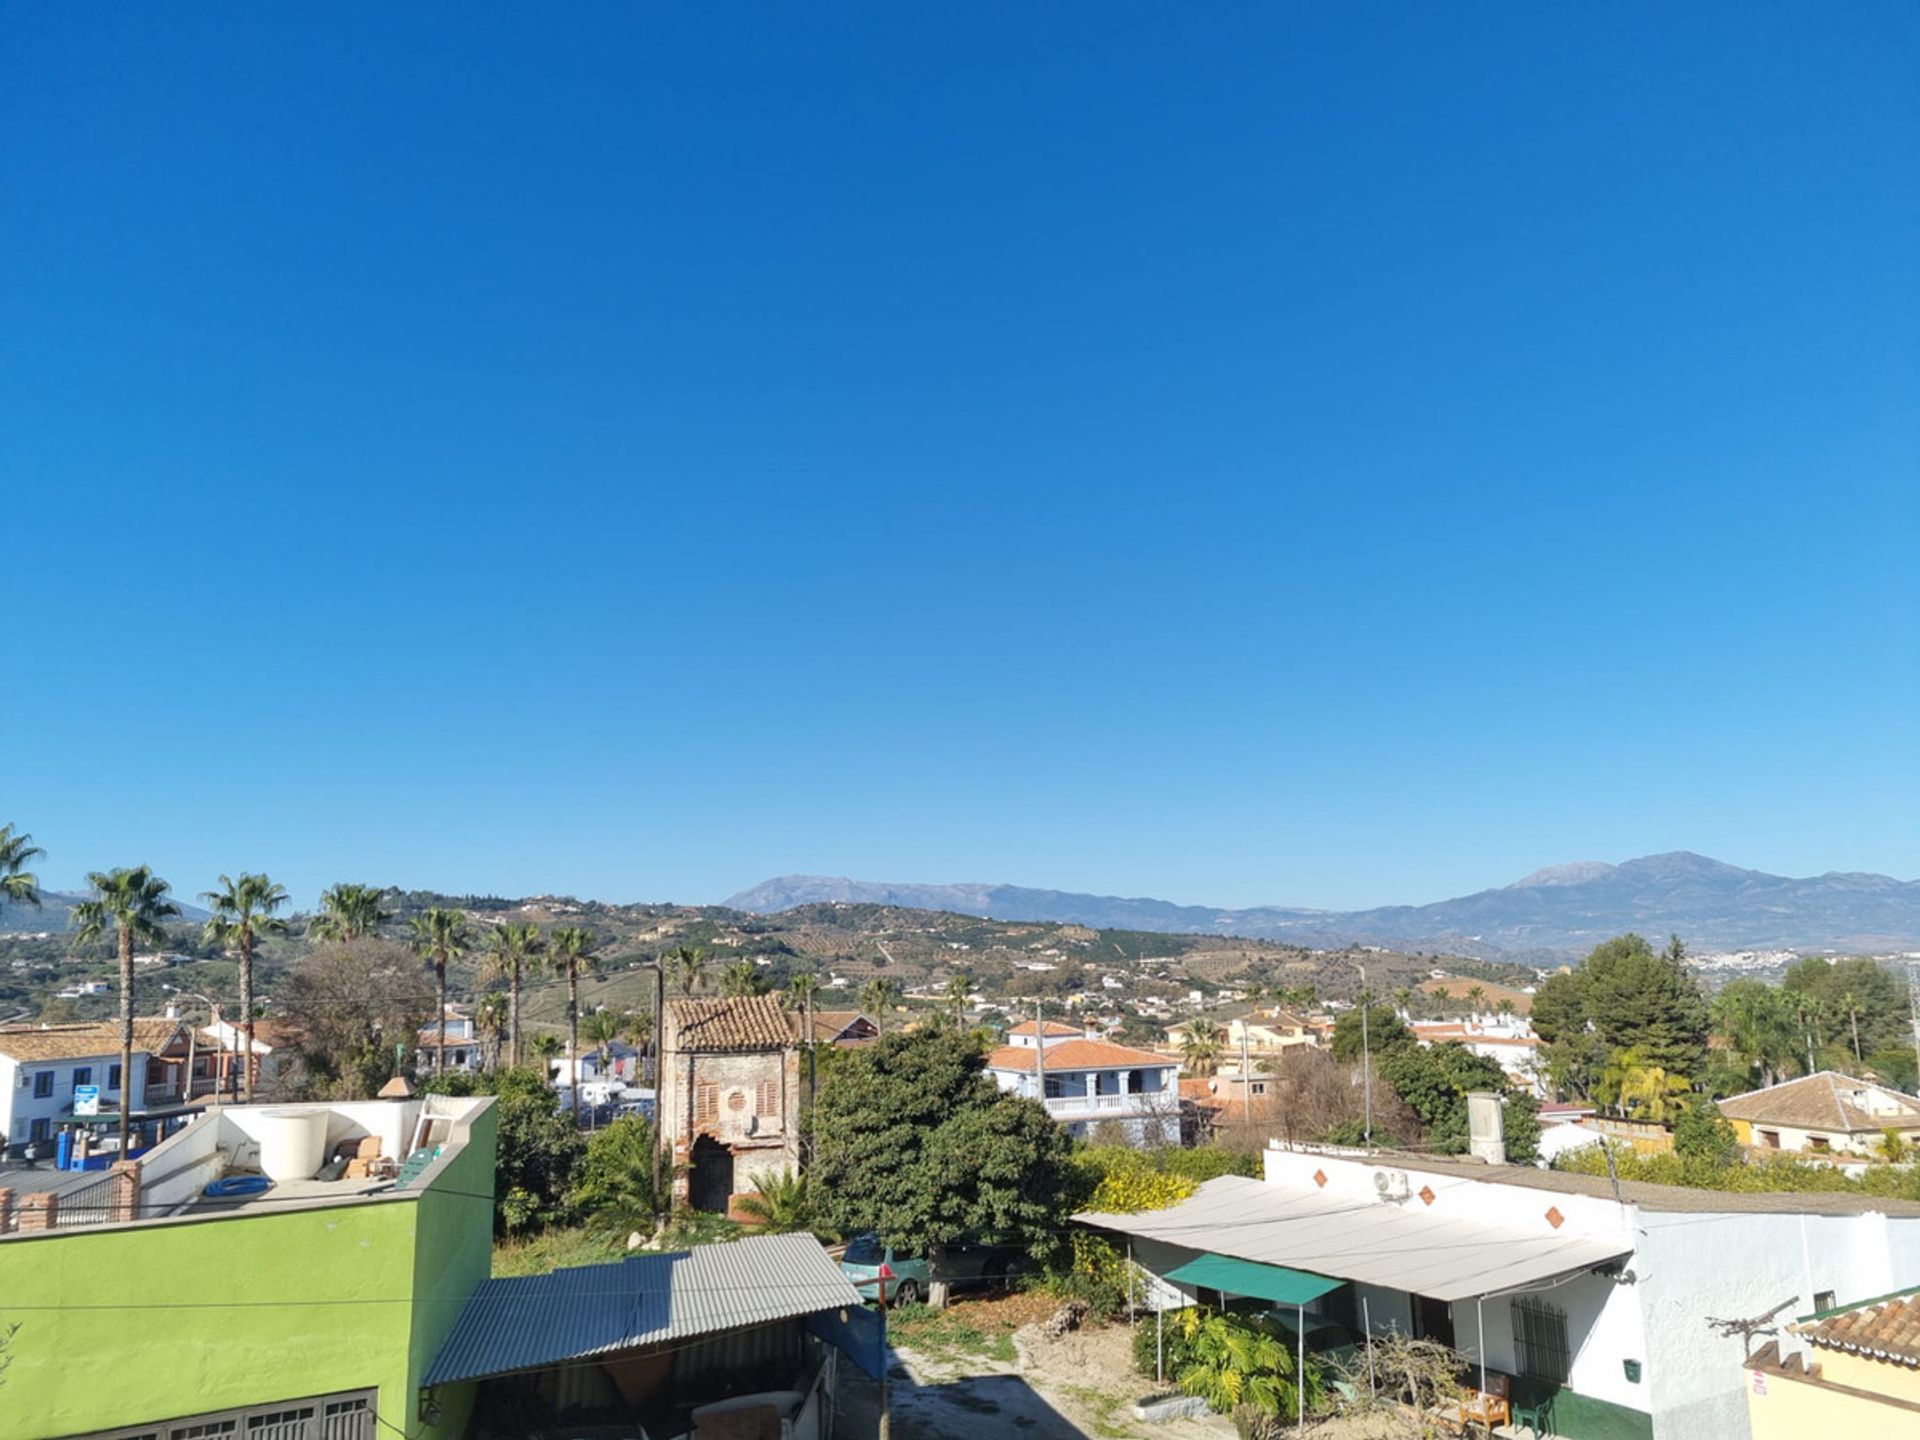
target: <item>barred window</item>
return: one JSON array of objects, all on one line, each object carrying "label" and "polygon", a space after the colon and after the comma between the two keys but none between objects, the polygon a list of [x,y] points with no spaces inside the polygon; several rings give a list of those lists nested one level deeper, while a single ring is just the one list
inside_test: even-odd
[{"label": "barred window", "polygon": [[1570,1350],[1565,1312],[1535,1297],[1519,1297],[1512,1302],[1511,1313],[1518,1368],[1526,1376],[1564,1386],[1567,1380],[1570,1366]]}]

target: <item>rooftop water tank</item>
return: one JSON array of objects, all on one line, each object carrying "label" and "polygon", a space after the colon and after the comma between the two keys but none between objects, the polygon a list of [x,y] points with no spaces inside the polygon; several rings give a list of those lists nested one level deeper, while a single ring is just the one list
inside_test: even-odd
[{"label": "rooftop water tank", "polygon": [[260,1116],[262,1123],[259,1135],[259,1162],[262,1173],[277,1183],[311,1178],[321,1167],[326,1139],[327,1113],[324,1109],[289,1109],[264,1110]]}]

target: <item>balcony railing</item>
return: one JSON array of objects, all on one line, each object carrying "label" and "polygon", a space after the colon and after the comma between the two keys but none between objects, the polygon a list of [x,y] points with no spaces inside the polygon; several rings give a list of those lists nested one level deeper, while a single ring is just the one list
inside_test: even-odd
[{"label": "balcony railing", "polygon": [[1050,1114],[1112,1113],[1135,1114],[1151,1113],[1167,1104],[1166,1092],[1127,1092],[1081,1096],[1050,1096],[1045,1099],[1045,1106]]}]

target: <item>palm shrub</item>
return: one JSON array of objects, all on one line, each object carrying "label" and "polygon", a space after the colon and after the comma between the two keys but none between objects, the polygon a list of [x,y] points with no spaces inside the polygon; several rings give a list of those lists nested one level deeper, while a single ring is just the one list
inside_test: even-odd
[{"label": "palm shrub", "polygon": [[811,1222],[811,1201],[806,1179],[789,1169],[770,1176],[764,1173],[754,1178],[754,1192],[735,1201],[734,1209],[741,1217],[764,1233],[787,1233],[809,1229]]},{"label": "palm shrub", "polygon": [[[1195,1308],[1184,1309],[1167,1329],[1176,1338],[1167,1366],[1181,1392],[1204,1399],[1218,1413],[1229,1414],[1243,1406],[1268,1417],[1296,1414],[1299,1398],[1296,1361],[1285,1331],[1267,1320]],[[1317,1367],[1309,1361],[1304,1378],[1308,1405],[1316,1403],[1320,1386]]]},{"label": "palm shrub", "polygon": [[592,1228],[621,1231],[644,1225],[651,1229],[655,1215],[665,1208],[653,1188],[655,1136],[654,1124],[645,1117],[630,1115],[619,1117],[589,1139],[578,1182],[570,1198],[573,1209],[584,1215]]}]

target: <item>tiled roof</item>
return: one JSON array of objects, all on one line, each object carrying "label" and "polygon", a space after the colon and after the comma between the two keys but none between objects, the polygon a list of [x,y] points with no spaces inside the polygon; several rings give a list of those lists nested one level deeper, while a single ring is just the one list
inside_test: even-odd
[{"label": "tiled roof", "polygon": [[[1174,1067],[1178,1062],[1169,1057],[1100,1041],[1068,1040],[1048,1045],[1045,1050],[1045,1067],[1049,1070],[1090,1069],[1128,1067]],[[1034,1071],[1041,1052],[1036,1047],[1008,1046],[995,1050],[987,1059],[987,1068],[999,1070]]]},{"label": "tiled roof", "polygon": [[1920,1368],[1920,1294],[1908,1293],[1816,1318],[1790,1327],[1812,1345],[1840,1350]]},{"label": "tiled roof", "polygon": [[[121,1038],[120,1021],[109,1021],[15,1029],[0,1029],[0,1053],[21,1062],[41,1062],[118,1055]],[[135,1018],[133,1050],[151,1054],[166,1050],[181,1028],[179,1022],[162,1018]]]},{"label": "tiled roof", "polygon": [[[1081,1036],[1085,1033],[1082,1028],[1054,1021],[1045,1021],[1045,1035],[1066,1037]],[[1009,1028],[1007,1033],[1011,1035],[1032,1036],[1036,1033],[1034,1021],[1027,1021]]]},{"label": "tiled roof", "polygon": [[668,1002],[665,1028],[674,1048],[684,1052],[784,1049],[795,1042],[791,1023],[776,997],[764,995],[751,997],[682,999]]},{"label": "tiled roof", "polygon": [[[1731,1119],[1842,1133],[1876,1133],[1884,1129],[1920,1127],[1920,1104],[1887,1088],[1830,1071],[1823,1072],[1719,1101],[1721,1111]],[[1889,1107],[1885,1113],[1875,1113],[1860,1103],[1870,1093]]]},{"label": "tiled roof", "polygon": [[[865,1022],[869,1025],[874,1024],[863,1012],[856,1010],[815,1010],[812,1017],[813,1039],[820,1042],[830,1042],[839,1038],[847,1031]],[[791,1019],[795,1035],[801,1035],[805,1025],[805,1016],[799,1012],[793,1012]]]}]

